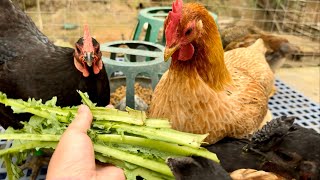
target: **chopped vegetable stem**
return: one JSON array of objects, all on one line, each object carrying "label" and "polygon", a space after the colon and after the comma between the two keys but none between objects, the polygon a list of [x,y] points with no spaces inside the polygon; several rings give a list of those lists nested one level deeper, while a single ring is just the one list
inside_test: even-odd
[{"label": "chopped vegetable stem", "polygon": [[95,106],[90,99],[89,99],[87,94],[82,92],[79,90],[77,90],[78,94],[81,96],[83,103],[87,105],[90,109],[94,107]]},{"label": "chopped vegetable stem", "polygon": [[145,124],[147,124],[145,125],[149,127],[160,128],[172,128],[171,124],[170,124],[169,120],[165,119],[155,119],[147,118]]},{"label": "chopped vegetable stem", "polygon": [[26,112],[31,113],[33,114],[44,118],[53,119],[57,118],[60,122],[65,122],[65,123],[69,122],[67,117],[62,116],[58,115],[55,116],[57,117],[53,117],[48,111],[44,111],[44,110],[32,107],[29,107],[24,104],[25,103],[20,103],[17,101],[12,99],[8,99],[0,98],[0,103],[2,103],[8,106],[19,108],[22,112]]},{"label": "chopped vegetable stem", "polygon": [[150,160],[137,155],[132,154],[119,150],[106,146],[101,145],[97,144],[94,144],[94,149],[95,151],[107,156],[121,160],[126,161],[130,163],[145,167],[156,172],[162,173],[162,174],[173,177],[173,175],[169,167],[165,164],[155,161]]},{"label": "chopped vegetable stem", "polygon": [[97,140],[104,141],[102,142],[121,143],[133,145],[139,145],[145,147],[156,149],[160,151],[168,152],[179,155],[184,156],[190,156],[195,155],[204,157],[210,159],[214,161],[219,162],[219,161],[216,155],[210,152],[203,148],[193,148],[186,146],[180,146],[176,144],[169,143],[156,140],[149,139],[138,137],[129,136],[121,135],[108,134],[106,135],[98,135],[96,136]]},{"label": "chopped vegetable stem", "polygon": [[179,131],[170,131],[170,129],[164,129],[160,130],[158,129],[145,126],[134,126],[125,124],[115,123],[104,121],[94,123],[100,125],[104,125],[106,129],[111,128],[116,129],[120,131],[124,131],[130,133],[135,134],[139,136],[143,136],[151,139],[160,140],[164,141],[192,147],[196,147],[197,148],[201,146],[202,139],[203,141],[207,135],[200,135],[185,133],[181,132],[177,133]]},{"label": "chopped vegetable stem", "polygon": [[[88,132],[93,142],[95,153],[95,158],[103,162],[109,162],[124,169],[126,175],[129,180],[134,179],[138,175],[145,179],[175,179],[165,160],[169,157],[190,156],[201,156],[219,162],[217,156],[200,146],[208,134],[193,134],[179,131],[172,129],[169,120],[163,119],[147,118],[145,112],[132,109],[127,107],[125,112],[114,109],[110,109],[103,107],[97,107],[89,98],[87,94],[78,90],[83,102],[89,106],[93,115],[92,127]],[[27,102],[20,99],[13,99],[7,98],[6,94],[0,92],[0,103],[4,104],[11,107],[15,113],[23,113],[27,112],[35,115],[28,122],[24,122],[24,128],[19,130],[15,130],[8,128],[5,133],[0,134],[0,139],[14,140],[13,146],[9,148],[0,150],[0,156],[5,160],[9,179],[15,179],[21,177],[22,173],[15,163],[10,161],[11,157],[16,157],[20,162],[25,159],[30,150],[46,148],[51,148],[55,149],[63,133],[77,112],[79,106],[67,107],[62,108],[55,105],[58,98],[54,97],[44,104],[41,100],[29,99]]]},{"label": "chopped vegetable stem", "polygon": [[10,155],[6,155],[4,158],[5,165],[7,170],[7,174],[8,180],[13,180],[14,178],[13,169],[12,171],[11,159]]},{"label": "chopped vegetable stem", "polygon": [[[26,133],[22,134],[13,134],[4,133],[0,134],[0,139],[17,140],[22,140],[39,141],[59,141],[61,135],[52,135],[48,134],[44,135],[40,134],[30,134]],[[0,151],[1,153],[1,149]]]},{"label": "chopped vegetable stem", "polygon": [[[95,154],[96,159],[100,161],[100,162],[113,164],[114,165],[123,169],[129,169],[131,174],[129,177],[127,175],[126,179],[129,180],[136,180],[136,176],[140,176],[143,175],[144,179],[161,180],[167,179],[168,180],[172,180],[175,178],[173,177],[164,175],[160,173],[158,173],[142,167],[140,166],[134,165],[131,163],[121,161],[110,157],[106,157],[98,153]],[[133,168],[128,168],[128,166],[132,166],[130,167],[136,166]]]},{"label": "chopped vegetable stem", "polygon": [[6,155],[9,154],[13,154],[22,152],[28,150],[39,148],[55,148],[57,144],[57,142],[47,141],[49,142],[32,141],[31,142],[19,145],[6,149],[4,149],[0,151],[0,156]]}]

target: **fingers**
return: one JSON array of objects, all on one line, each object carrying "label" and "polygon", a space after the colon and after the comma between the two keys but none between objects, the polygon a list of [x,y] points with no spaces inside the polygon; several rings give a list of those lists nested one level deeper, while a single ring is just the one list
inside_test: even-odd
[{"label": "fingers", "polygon": [[80,105],[78,111],[78,113],[75,118],[70,125],[69,124],[68,130],[71,130],[83,133],[87,133],[87,132],[91,125],[93,117],[91,112],[89,108],[85,105]]}]

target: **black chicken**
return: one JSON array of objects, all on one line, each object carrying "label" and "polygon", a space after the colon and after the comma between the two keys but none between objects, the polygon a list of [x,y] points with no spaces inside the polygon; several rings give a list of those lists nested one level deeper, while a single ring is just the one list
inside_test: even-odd
[{"label": "black chicken", "polygon": [[[99,43],[95,39],[90,36],[87,25],[84,29],[84,36],[77,41],[75,45],[75,50],[70,48],[55,46],[44,34],[40,32],[32,21],[20,8],[16,6],[9,0],[0,0],[0,91],[4,92],[11,98],[20,98],[25,100],[30,97],[37,99],[48,100],[55,96],[58,98],[57,105],[62,106],[66,106],[77,105],[81,103],[81,99],[75,90],[80,90],[89,94],[91,100],[101,106],[105,106],[109,104],[110,98],[110,90],[108,78],[102,62]],[[0,105],[0,125],[6,128],[9,126],[16,128],[22,127],[19,121],[28,120],[28,115],[13,114],[12,110],[4,105]]]},{"label": "black chicken", "polygon": [[200,179],[204,180],[208,179],[218,179],[225,180],[230,179],[226,172],[232,172],[238,169],[251,169],[262,170],[275,173],[286,179],[317,180],[320,178],[320,134],[311,129],[304,128],[293,123],[295,118],[285,116],[273,120],[262,128],[263,129],[254,134],[251,139],[236,139],[226,138],[216,143],[206,147],[210,151],[216,153],[221,162],[222,169],[219,165],[208,159],[196,157],[190,158],[170,158],[167,163],[171,168],[176,178],[187,180]]}]

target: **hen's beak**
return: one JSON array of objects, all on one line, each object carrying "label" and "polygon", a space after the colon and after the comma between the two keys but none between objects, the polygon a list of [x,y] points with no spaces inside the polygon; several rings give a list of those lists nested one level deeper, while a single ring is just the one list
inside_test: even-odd
[{"label": "hen's beak", "polygon": [[89,52],[86,52],[84,56],[85,61],[89,67],[91,67],[93,62],[93,53]]},{"label": "hen's beak", "polygon": [[172,47],[165,46],[167,47],[165,47],[164,56],[164,60],[166,63],[169,59],[174,53],[176,51],[180,48],[179,44],[176,45]]}]

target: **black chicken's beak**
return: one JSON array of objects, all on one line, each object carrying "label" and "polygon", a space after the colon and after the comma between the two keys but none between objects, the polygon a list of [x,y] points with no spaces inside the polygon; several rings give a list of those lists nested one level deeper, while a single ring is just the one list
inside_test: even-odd
[{"label": "black chicken's beak", "polygon": [[165,48],[164,55],[164,60],[166,63],[169,59],[174,53],[176,51],[180,48],[180,45],[178,44],[176,45],[175,45],[171,47],[166,46]]},{"label": "black chicken's beak", "polygon": [[93,62],[93,53],[91,52],[86,52],[84,56],[85,61],[89,67],[91,67]]}]

